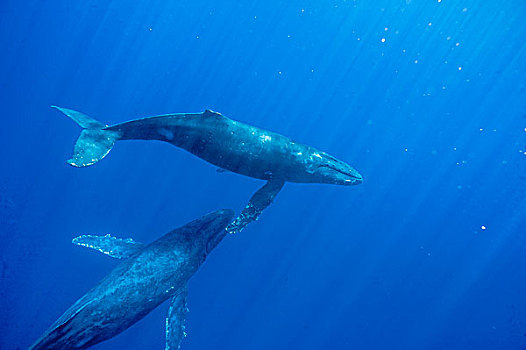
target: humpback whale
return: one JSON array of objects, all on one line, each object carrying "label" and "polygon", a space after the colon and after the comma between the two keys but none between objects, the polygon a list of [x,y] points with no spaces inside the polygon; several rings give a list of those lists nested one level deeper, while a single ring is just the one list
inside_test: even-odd
[{"label": "humpback whale", "polygon": [[101,236],[82,235],[74,239],[73,243],[95,249],[123,261],[98,284],[75,303],[31,346],[29,350],[52,349],[84,349],[113,337],[131,326],[167,299],[172,298],[166,320],[166,349],[179,349],[181,340],[186,336],[184,322],[186,310],[187,282],[198,269],[208,255],[226,235],[226,227],[235,214],[230,210],[220,210],[204,216],[168,233],[159,239],[147,245],[136,242],[131,239],[118,239],[109,235]]},{"label": "humpback whale", "polygon": [[66,115],[83,128],[74,148],[74,154],[67,162],[74,167],[84,167],[94,164],[106,156],[117,140],[131,140],[135,139],[164,141],[181,148],[224,170],[267,181],[252,197],[241,213],[226,229],[231,233],[239,232],[252,221],[256,220],[263,210],[270,204],[286,182],[307,183],[321,183],[343,185],[356,185],[362,183],[362,177],[354,168],[330,155],[313,147],[299,143],[279,134],[252,126],[227,118],[219,113],[207,110],[201,113],[183,113],[162,115],[133,120],[111,126],[104,125],[82,113],[70,109],[52,106]]}]

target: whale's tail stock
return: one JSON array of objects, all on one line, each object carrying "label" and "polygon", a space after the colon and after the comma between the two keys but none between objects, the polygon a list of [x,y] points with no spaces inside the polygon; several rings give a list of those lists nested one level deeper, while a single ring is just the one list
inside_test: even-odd
[{"label": "whale's tail stock", "polygon": [[114,144],[119,138],[119,133],[111,130],[106,130],[107,126],[95,120],[80,112],[55,106],[50,107],[56,108],[74,121],[83,129],[75,144],[73,156],[67,162],[71,165],[77,167],[85,167],[94,164],[106,156],[112,148]]}]

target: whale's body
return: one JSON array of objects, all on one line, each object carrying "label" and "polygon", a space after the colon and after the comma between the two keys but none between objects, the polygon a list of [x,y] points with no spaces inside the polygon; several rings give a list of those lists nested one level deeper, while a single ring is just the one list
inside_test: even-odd
[{"label": "whale's body", "polygon": [[225,170],[259,179],[266,180],[267,184],[254,195],[243,212],[229,228],[230,232],[240,231],[251,221],[255,220],[262,210],[270,204],[285,182],[310,183],[322,183],[344,185],[355,185],[362,182],[362,177],[354,168],[330,155],[313,147],[299,143],[285,136],[232,120],[218,113],[207,110],[203,113],[171,114],[144,118],[109,126],[104,125],[79,112],[68,109],[56,107],[84,128],[75,146],[74,156],[67,162],[76,167],[89,166],[104,158],[117,140],[161,140],[184,149],[214,165]]},{"label": "whale's body", "polygon": [[349,179],[342,179],[342,184],[361,181],[360,175],[355,171],[350,170],[346,164],[313,147],[298,143],[285,136],[232,120],[218,113],[209,111],[203,113],[191,114],[177,114],[139,119],[108,127],[107,130],[118,133],[120,140],[132,140],[136,139],[151,140],[161,140],[182,148],[214,165],[232,172],[263,180],[279,179],[290,182],[304,183],[319,182],[325,180],[316,174],[317,167],[321,166],[320,160],[325,157],[329,157],[334,168],[341,167],[341,171],[347,172]]},{"label": "whale's body", "polygon": [[125,259],[122,263],[64,313],[30,349],[34,350],[45,349],[84,349],[115,336],[135,323],[167,299],[172,298],[166,326],[167,338],[166,349],[177,349],[184,335],[184,316],[186,309],[187,280],[198,270],[208,254],[224,237],[226,233],[225,228],[234,215],[231,210],[222,210],[205,216],[167,234],[148,245],[137,243],[130,239],[124,240],[106,236],[81,236],[73,240],[75,244],[91,247],[114,257]]}]

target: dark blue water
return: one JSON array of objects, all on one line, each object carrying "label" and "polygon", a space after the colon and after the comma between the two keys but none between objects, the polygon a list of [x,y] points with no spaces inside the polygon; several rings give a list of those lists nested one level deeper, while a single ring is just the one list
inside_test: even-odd
[{"label": "dark blue water", "polygon": [[[74,236],[85,233],[114,235],[149,242],[196,217],[223,207],[239,211],[263,182],[231,173],[217,173],[213,166],[164,142],[119,142],[104,161],[83,170],[66,165],[80,129],[49,105],[74,108],[108,124],[144,116],[174,112],[199,112],[208,107],[236,120],[272,130],[327,151],[355,167],[364,177],[364,184],[350,187],[286,184],[273,205],[243,232],[225,239],[189,283],[186,349],[526,349],[526,48],[525,1],[461,1],[205,1],[25,1],[3,0],[0,4],[0,100],[1,110],[0,147],[0,349],[25,349],[74,302],[117,265],[118,261],[70,243]],[[168,305],[164,304],[122,334],[94,348],[99,349],[163,349],[164,321]]]}]

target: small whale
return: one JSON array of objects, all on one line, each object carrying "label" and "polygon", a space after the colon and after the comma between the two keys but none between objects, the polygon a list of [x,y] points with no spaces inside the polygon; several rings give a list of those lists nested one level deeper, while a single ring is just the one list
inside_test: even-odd
[{"label": "small whale", "polygon": [[286,182],[307,183],[319,183],[343,185],[356,185],[362,183],[362,176],[351,166],[320,150],[294,141],[282,135],[232,120],[216,112],[207,109],[203,113],[171,114],[142,118],[110,126],[105,125],[79,112],[70,109],[52,106],[66,115],[83,128],[74,148],[74,153],[68,163],[76,167],[84,167],[94,164],[106,156],[117,140],[161,140],[184,149],[223,170],[232,172],[267,181],[267,183],[254,194],[239,216],[227,227],[230,233],[239,232],[250,222],[256,220],[262,211],[270,204]]},{"label": "small whale", "polygon": [[128,239],[118,239],[109,235],[101,236],[84,235],[74,239],[72,243],[95,249],[116,258],[125,259],[99,283],[72,306],[31,346],[29,350],[56,349],[85,349],[115,336],[128,328],[166,300],[172,298],[166,320],[166,349],[178,349],[182,340],[186,335],[184,322],[186,310],[187,282],[203,263],[208,255],[226,235],[226,227],[234,215],[233,210],[220,210],[204,216],[168,233],[159,239],[147,245]]}]

